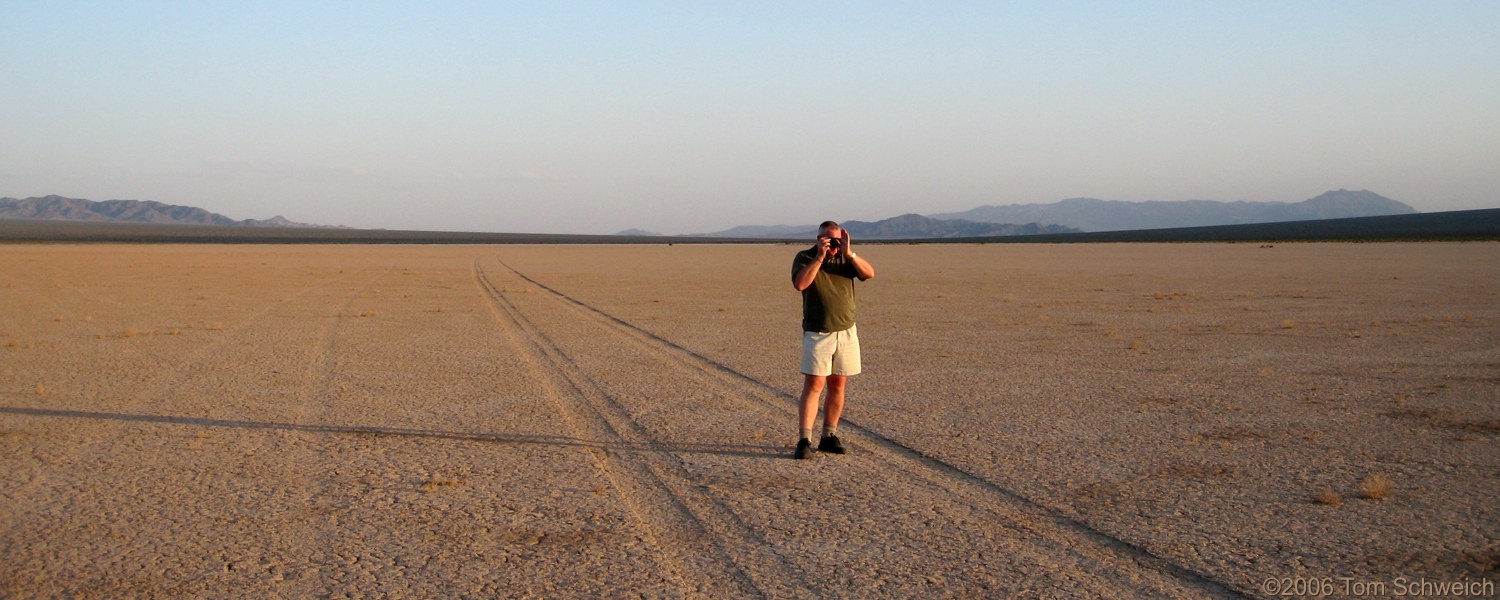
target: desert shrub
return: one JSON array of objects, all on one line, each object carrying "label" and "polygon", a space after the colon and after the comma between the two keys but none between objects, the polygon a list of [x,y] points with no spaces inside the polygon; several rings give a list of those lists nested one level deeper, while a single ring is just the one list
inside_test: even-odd
[{"label": "desert shrub", "polygon": [[1377,474],[1367,477],[1360,483],[1359,488],[1361,496],[1367,499],[1378,500],[1382,499],[1388,496],[1393,489],[1393,484],[1386,476]]}]

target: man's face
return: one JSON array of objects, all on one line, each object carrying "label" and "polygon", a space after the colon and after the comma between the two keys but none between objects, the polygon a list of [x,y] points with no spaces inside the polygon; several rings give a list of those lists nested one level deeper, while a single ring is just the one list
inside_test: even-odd
[{"label": "man's face", "polygon": [[[818,238],[820,241],[826,239],[835,242],[840,242],[842,235],[842,230],[838,227],[829,227],[824,229],[819,233]],[[842,247],[834,246],[835,253],[839,253],[843,251]]]}]

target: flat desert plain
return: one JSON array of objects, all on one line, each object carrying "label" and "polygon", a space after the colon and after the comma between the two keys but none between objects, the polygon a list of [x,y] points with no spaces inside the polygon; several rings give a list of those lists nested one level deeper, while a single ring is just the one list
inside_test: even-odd
[{"label": "flat desert plain", "polygon": [[1497,582],[1500,557],[1500,243],[1340,244],[859,245],[879,275],[858,287],[865,372],[851,381],[843,435],[851,454],[793,461],[800,302],[789,281],[794,245],[285,246],[11,245],[0,250],[0,597],[1001,597],[1094,598],[1409,595],[1410,586]]}]

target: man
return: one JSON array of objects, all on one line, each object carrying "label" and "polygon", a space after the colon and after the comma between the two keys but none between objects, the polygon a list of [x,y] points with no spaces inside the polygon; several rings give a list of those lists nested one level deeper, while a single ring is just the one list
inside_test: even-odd
[{"label": "man", "polygon": [[812,457],[811,435],[818,409],[819,396],[826,390],[824,405],[824,430],[817,450],[842,455],[847,452],[837,436],[838,424],[843,411],[847,378],[861,372],[860,353],[855,320],[855,300],[854,279],[869,280],[875,276],[874,268],[852,250],[848,232],[831,220],[819,225],[816,245],[795,255],[792,271],[792,285],[802,294],[803,312],[803,352],[801,370],[805,377],[799,405],[800,435],[794,458],[805,459]]}]

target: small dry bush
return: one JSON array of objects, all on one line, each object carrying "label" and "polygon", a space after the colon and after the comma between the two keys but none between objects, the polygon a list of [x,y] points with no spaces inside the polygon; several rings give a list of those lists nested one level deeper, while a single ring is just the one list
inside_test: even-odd
[{"label": "small dry bush", "polygon": [[136,337],[139,333],[138,329],[132,328],[125,328],[121,333],[121,338],[131,338]]},{"label": "small dry bush", "polygon": [[420,489],[425,493],[433,493],[445,487],[449,487],[463,485],[464,481],[457,479],[451,479],[438,475],[432,475],[422,482]]},{"label": "small dry bush", "polygon": [[45,396],[47,393],[46,387],[42,383],[38,383],[36,389],[36,395],[41,396]]},{"label": "small dry bush", "polygon": [[1281,321],[1281,329],[1296,329],[1297,325],[1296,321],[1288,319]]},{"label": "small dry bush", "polygon": [[1343,503],[1342,497],[1336,492],[1331,489],[1326,489],[1313,496],[1313,501],[1318,504],[1333,506],[1337,506]]},{"label": "small dry bush", "polygon": [[1379,500],[1388,496],[1393,489],[1393,484],[1386,476],[1377,474],[1365,478],[1359,485],[1359,491],[1362,497],[1373,500]]}]

